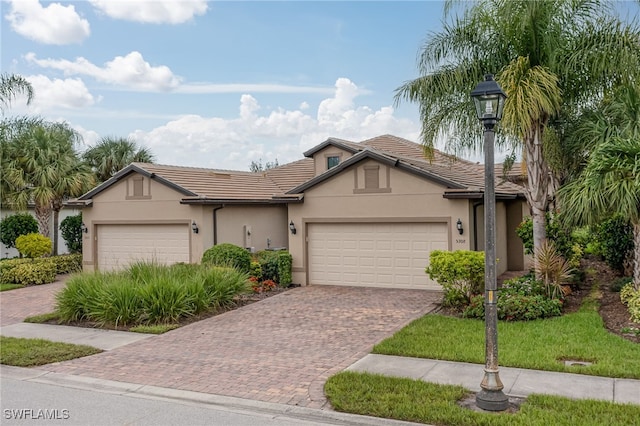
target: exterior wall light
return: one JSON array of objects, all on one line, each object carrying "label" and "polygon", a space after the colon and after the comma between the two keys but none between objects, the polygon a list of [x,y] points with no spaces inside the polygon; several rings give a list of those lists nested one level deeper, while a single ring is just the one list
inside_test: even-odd
[{"label": "exterior wall light", "polygon": [[296,228],[293,221],[290,221],[289,227],[291,234],[295,235],[297,232]]},{"label": "exterior wall light", "polygon": [[484,125],[485,181],[484,195],[485,257],[485,362],[484,377],[480,385],[481,391],[476,394],[476,403],[479,408],[490,411],[505,411],[509,406],[509,399],[503,392],[504,386],[499,377],[498,354],[497,307],[496,252],[496,222],[494,152],[495,126],[502,116],[506,95],[502,90],[491,74],[487,74],[484,81],[480,82],[471,93],[475,105],[478,118]]},{"label": "exterior wall light", "polygon": [[81,231],[84,233],[88,233],[88,229],[84,223],[83,221],[81,224]]},{"label": "exterior wall light", "polygon": [[462,235],[464,231],[462,222],[460,218],[459,217],[456,223],[456,227],[460,235]]},{"label": "exterior wall light", "polygon": [[191,228],[194,234],[195,232],[195,234],[199,233],[199,229],[195,221],[193,221],[191,225]]}]

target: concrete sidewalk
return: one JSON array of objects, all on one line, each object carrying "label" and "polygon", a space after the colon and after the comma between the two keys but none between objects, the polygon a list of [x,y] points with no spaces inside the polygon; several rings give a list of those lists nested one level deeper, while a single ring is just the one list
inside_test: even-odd
[{"label": "concrete sidewalk", "polygon": [[101,329],[60,325],[28,323],[23,322],[0,327],[0,335],[8,337],[29,338],[37,338],[60,342],[91,346],[103,350],[111,350],[141,340],[152,337],[157,335],[151,334]]},{"label": "concrete sidewalk", "polygon": [[[621,403],[640,404],[640,380],[610,378],[578,374],[553,372],[504,367],[500,367],[500,377],[504,385],[504,393],[510,396],[523,397],[533,393],[554,395],[577,399],[593,399]],[[480,383],[484,374],[484,365],[475,364],[373,354],[369,354],[346,369],[348,370],[373,373],[390,376],[410,378],[434,383],[460,385],[474,392],[480,391]]]}]

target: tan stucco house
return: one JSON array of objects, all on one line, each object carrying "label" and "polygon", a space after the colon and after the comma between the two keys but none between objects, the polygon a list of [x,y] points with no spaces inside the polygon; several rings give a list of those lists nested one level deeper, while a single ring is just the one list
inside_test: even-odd
[{"label": "tan stucco house", "polygon": [[[115,270],[137,260],[155,260],[165,263],[198,263],[204,251],[215,244],[228,242],[253,250],[288,248],[293,257],[293,281],[303,285],[338,285],[438,289],[424,272],[431,250],[483,249],[483,198],[484,166],[437,152],[431,161],[425,159],[421,145],[389,134],[358,143],[331,138],[304,153],[304,159],[259,173],[133,163],[79,199],[84,202],[83,219],[87,229],[84,239],[84,270]],[[521,187],[498,176],[496,180],[498,273],[526,269],[524,249],[514,230],[529,211]]]}]

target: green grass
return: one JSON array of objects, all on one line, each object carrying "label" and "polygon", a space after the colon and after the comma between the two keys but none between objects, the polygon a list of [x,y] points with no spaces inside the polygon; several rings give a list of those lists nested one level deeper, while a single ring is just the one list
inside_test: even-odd
[{"label": "green grass", "polygon": [[19,288],[23,288],[25,286],[18,284],[4,283],[0,283],[0,292],[5,291],[11,290]]},{"label": "green grass", "polygon": [[439,425],[474,426],[490,425],[494,426],[507,425],[581,426],[622,425],[640,425],[640,406],[628,404],[615,404],[603,401],[585,400],[573,400],[560,397],[541,395],[530,395],[516,413],[490,413],[478,412],[458,406],[457,401],[471,394],[461,386],[441,385],[408,379],[388,377],[366,373],[342,372],[331,377],[325,384],[325,392],[333,407],[339,411],[371,416]]},{"label": "green grass", "polygon": [[129,331],[134,332],[152,334],[162,334],[180,327],[180,324],[160,324],[158,325],[140,325],[130,328]]},{"label": "green grass", "polygon": [[24,319],[23,322],[32,323],[39,323],[37,324],[47,323],[54,320],[60,322],[61,322],[59,314],[56,312],[52,312],[48,313],[31,316]]},{"label": "green grass", "polygon": [[0,363],[2,364],[23,367],[39,366],[55,362],[63,361],[95,354],[102,352],[102,350],[88,346],[48,341],[43,339],[29,339],[0,336]]},{"label": "green grass", "polygon": [[[608,332],[604,327],[593,298],[587,298],[578,312],[558,317],[526,322],[498,322],[499,362],[501,366],[576,373],[608,377],[640,379],[640,346]],[[465,319],[429,314],[413,322],[373,348],[373,353],[484,364],[484,321]],[[589,366],[566,366],[560,361],[567,359],[594,362]]]}]

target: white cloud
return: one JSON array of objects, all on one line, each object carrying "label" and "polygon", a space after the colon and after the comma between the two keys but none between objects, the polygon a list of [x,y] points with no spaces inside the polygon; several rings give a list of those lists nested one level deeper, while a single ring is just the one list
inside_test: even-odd
[{"label": "white cloud", "polygon": [[124,56],[117,56],[111,61],[105,63],[103,67],[99,67],[81,56],[74,61],[49,59],[37,59],[35,53],[29,53],[24,56],[26,60],[41,67],[55,69],[63,71],[65,75],[86,75],[100,81],[144,91],[168,91],[178,86],[180,78],[174,75],[169,67],[163,65],[159,66],[153,66],[143,59],[143,55],[135,50]]},{"label": "white cloud", "polygon": [[241,95],[238,116],[231,119],[193,115],[185,116],[167,123],[148,132],[139,130],[128,135],[153,151],[160,163],[177,165],[239,170],[247,170],[251,161],[272,161],[277,158],[281,164],[302,158],[302,152],[332,136],[357,141],[388,133],[416,141],[420,133],[420,125],[409,120],[395,117],[393,107],[387,106],[375,110],[367,106],[355,106],[355,99],[360,89],[348,79],[338,79],[333,96],[320,101],[316,117],[302,111],[309,109],[287,110],[280,108],[260,114],[262,110],[257,98],[247,94]]},{"label": "white cloud", "polygon": [[[123,89],[137,91],[168,92],[199,95],[206,94],[229,93],[273,93],[292,94],[303,93],[328,95],[334,93],[335,89],[330,87],[312,86],[297,86],[267,83],[263,84],[247,83],[218,84],[204,83],[197,83],[183,84],[181,77],[175,75],[169,67],[162,65],[154,66],[145,60],[142,54],[137,51],[133,51],[124,56],[118,56],[101,66],[96,65],[83,57],[79,57],[72,61],[64,59],[40,59],[32,52],[25,54],[24,58],[27,62],[42,67],[61,71],[66,75],[83,75],[91,77],[99,81],[119,86]],[[369,93],[367,92],[359,89],[359,93]]]},{"label": "white cloud", "polygon": [[23,76],[31,84],[34,90],[34,96],[31,103],[27,105],[27,98],[23,94],[18,95],[12,105],[10,115],[14,116],[28,114],[46,114],[50,118],[56,120],[65,120],[61,117],[57,117],[61,109],[81,109],[92,106],[101,101],[101,97],[94,97],[90,92],[81,79],[67,78],[69,79],[50,79],[49,77],[41,75]]},{"label": "white cloud", "polygon": [[202,15],[206,13],[208,6],[206,0],[165,0],[143,1],[119,0],[89,0],[93,6],[112,18],[145,23],[162,24],[166,23],[171,24],[180,24],[190,20],[197,15]]},{"label": "white cloud", "polygon": [[90,35],[90,26],[88,21],[80,17],[73,5],[63,6],[59,3],[49,3],[46,7],[42,6],[38,0],[11,0],[11,9],[5,16],[14,31],[22,36],[44,44],[64,45],[68,44],[79,43]]}]

